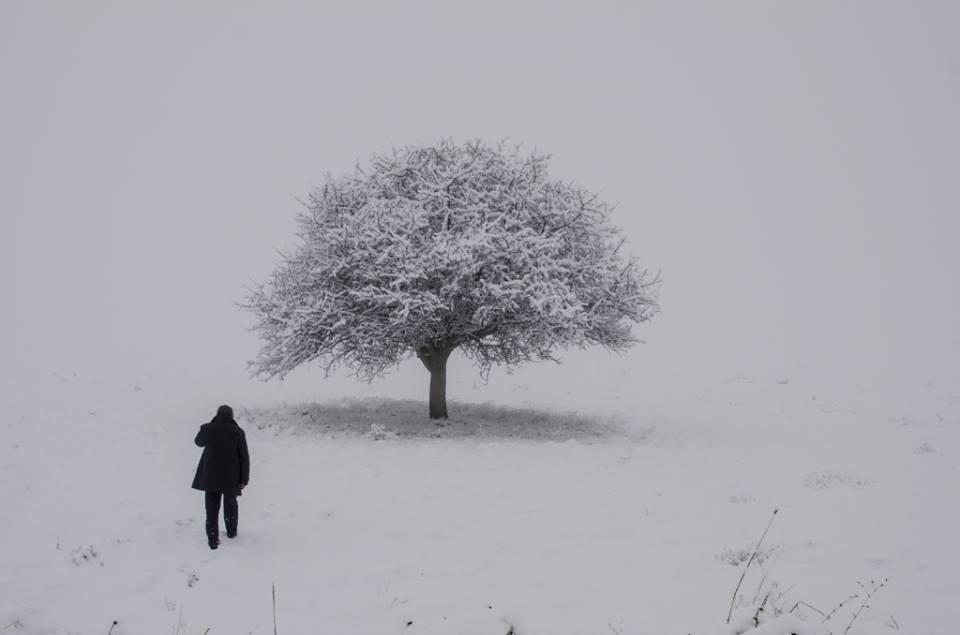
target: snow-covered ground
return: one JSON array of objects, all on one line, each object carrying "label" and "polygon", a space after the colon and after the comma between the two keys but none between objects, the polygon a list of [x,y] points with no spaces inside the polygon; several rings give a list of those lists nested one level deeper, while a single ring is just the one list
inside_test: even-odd
[{"label": "snow-covered ground", "polygon": [[[751,621],[753,599],[797,612],[750,635],[811,634],[818,613],[886,580],[848,634],[957,635],[960,565],[960,134],[960,2],[566,2],[394,3],[7,2],[0,8],[0,635],[300,635],[507,635],[730,635],[726,617],[735,585],[774,508],[779,511],[740,590],[744,603],[731,624]],[[428,377],[416,359],[371,386],[298,368],[282,383],[253,383],[245,367],[261,347],[238,305],[295,242],[297,204],[326,174],[346,174],[376,152],[444,139],[506,141],[552,155],[550,177],[583,186],[618,206],[612,217],[643,266],[663,273],[662,314],[633,333],[647,343],[619,357],[599,351],[564,351],[564,363],[494,371],[488,386],[455,352],[448,377],[452,419],[439,429],[423,419]],[[240,503],[240,536],[211,553],[204,540],[202,496],[189,488],[199,454],[193,435],[222,402],[234,405],[249,436],[253,478]],[[856,597],[825,624],[839,635],[864,600]]]},{"label": "snow-covered ground", "polygon": [[[218,404],[183,398],[174,385],[152,380],[115,381],[81,373],[52,373],[5,385],[0,406],[0,632],[26,634],[265,634],[277,633],[412,634],[726,634],[726,610],[745,561],[776,508],[779,513],[740,591],[745,605],[777,583],[768,605],[788,609],[800,600],[826,612],[867,585],[887,579],[849,633],[957,633],[955,599],[960,557],[956,507],[960,468],[960,390],[931,380],[915,386],[817,384],[797,378],[728,376],[685,382],[624,376],[615,382],[587,371],[579,385],[558,385],[546,366],[543,371],[498,378],[501,384],[460,389],[448,423],[438,428],[422,418],[425,403],[379,398],[379,384],[358,387],[351,401],[233,403],[250,442],[252,482],[240,501],[240,535],[213,553],[204,544],[201,494],[188,488],[199,453],[191,438]],[[862,601],[856,598],[838,611],[826,626],[841,634]],[[745,608],[734,621],[754,615]],[[496,393],[497,405],[482,403]]]}]

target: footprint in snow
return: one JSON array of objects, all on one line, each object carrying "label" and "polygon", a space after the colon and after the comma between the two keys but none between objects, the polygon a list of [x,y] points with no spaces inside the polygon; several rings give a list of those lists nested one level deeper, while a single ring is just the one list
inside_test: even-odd
[{"label": "footprint in snow", "polygon": [[867,479],[863,479],[846,474],[826,470],[812,472],[804,479],[803,484],[806,488],[817,490],[825,490],[838,485],[844,485],[857,488],[869,486],[872,483]]}]

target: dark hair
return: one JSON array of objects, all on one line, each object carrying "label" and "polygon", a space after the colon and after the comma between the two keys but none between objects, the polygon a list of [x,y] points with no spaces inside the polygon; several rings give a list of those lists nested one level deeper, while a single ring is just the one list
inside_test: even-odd
[{"label": "dark hair", "polygon": [[233,412],[232,408],[228,405],[222,405],[218,407],[217,414],[218,417],[226,417],[233,418]]}]

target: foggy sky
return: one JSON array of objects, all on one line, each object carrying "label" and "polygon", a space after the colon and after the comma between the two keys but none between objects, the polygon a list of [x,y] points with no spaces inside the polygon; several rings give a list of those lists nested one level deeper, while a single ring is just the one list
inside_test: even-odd
[{"label": "foggy sky", "polygon": [[[4,293],[0,330],[5,377],[23,370],[85,368],[136,378],[144,373],[179,374],[197,385],[242,387],[259,344],[236,305],[252,280],[264,280],[277,261],[276,249],[292,245],[297,201],[328,172],[342,173],[375,152],[440,139],[507,138],[552,155],[553,176],[577,182],[619,205],[614,216],[645,266],[663,272],[662,313],[635,331],[646,342],[616,362],[623,367],[677,374],[705,371],[773,377],[802,373],[853,382],[866,375],[908,373],[919,379],[958,375],[960,140],[960,5],[950,2],[639,2],[559,8],[552,3],[242,3],[7,2],[0,4],[0,260]],[[608,359],[603,351],[573,354],[568,379]]]}]

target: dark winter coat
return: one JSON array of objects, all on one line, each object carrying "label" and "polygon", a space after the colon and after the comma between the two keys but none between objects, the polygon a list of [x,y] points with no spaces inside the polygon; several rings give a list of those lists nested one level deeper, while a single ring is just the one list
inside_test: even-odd
[{"label": "dark winter coat", "polygon": [[213,420],[201,426],[195,440],[196,445],[204,448],[192,486],[195,489],[211,492],[230,493],[239,496],[241,487],[249,482],[249,456],[244,432],[231,417],[218,414]]}]

